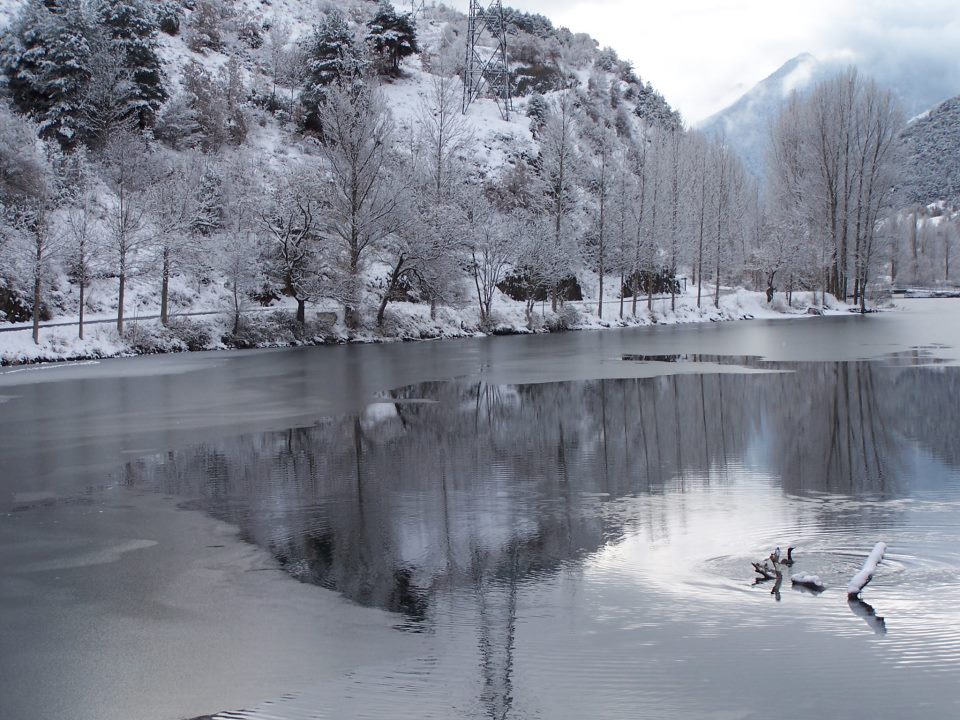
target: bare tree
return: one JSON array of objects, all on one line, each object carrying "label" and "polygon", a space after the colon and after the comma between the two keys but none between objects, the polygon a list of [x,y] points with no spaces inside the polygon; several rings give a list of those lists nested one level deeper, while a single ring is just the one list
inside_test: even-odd
[{"label": "bare tree", "polygon": [[431,77],[430,89],[419,108],[419,131],[414,140],[411,159],[403,164],[395,157],[390,163],[400,166],[400,175],[408,180],[408,190],[401,193],[397,187],[397,205],[393,213],[393,234],[386,236],[380,256],[391,269],[377,315],[377,326],[382,329],[387,305],[403,280],[413,278],[430,299],[431,317],[435,317],[438,302],[451,299],[457,288],[456,250],[461,246],[460,231],[465,221],[463,209],[467,171],[465,160],[472,135],[461,111],[462,87],[457,79],[442,74]]},{"label": "bare tree", "polygon": [[[220,167],[224,185],[224,201],[226,221],[223,228],[214,238],[214,246],[217,252],[217,268],[223,275],[230,292],[230,308],[233,320],[232,332],[236,335],[240,331],[242,315],[248,304],[250,294],[254,291],[257,282],[263,278],[264,269],[260,260],[256,232],[257,218],[255,210],[258,190],[255,179],[263,175],[261,169],[242,155],[234,155],[223,162]],[[302,321],[306,318],[303,312]]]},{"label": "bare tree", "polygon": [[577,205],[575,193],[578,161],[574,103],[569,91],[564,91],[554,102],[545,126],[540,136],[540,171],[546,200],[544,218],[549,220],[555,250],[549,255],[558,260],[566,257],[567,263],[555,263],[555,267],[549,268],[549,281],[552,307],[556,311],[559,282],[569,273],[569,261],[574,257],[576,232],[573,223],[573,218]]},{"label": "bare tree", "polygon": [[599,277],[598,306],[598,316],[602,319],[603,313],[605,278],[607,269],[608,239],[608,214],[610,207],[613,175],[621,159],[617,156],[618,142],[613,130],[605,125],[601,119],[600,123],[588,128],[589,140],[593,147],[593,154],[588,181],[590,192],[594,203],[592,222],[592,252],[587,252],[594,264]]},{"label": "bare tree", "polygon": [[117,331],[122,335],[124,331],[124,309],[128,279],[139,268],[140,254],[145,248],[149,238],[145,232],[147,207],[146,196],[149,160],[151,149],[144,138],[134,133],[121,132],[112,136],[105,146],[102,163],[102,174],[105,182],[112,191],[112,195],[102,198],[103,207],[118,283]]},{"label": "bare tree", "polygon": [[513,217],[506,217],[488,204],[483,198],[479,198],[470,207],[469,226],[469,246],[472,272],[480,310],[481,323],[488,325],[492,320],[492,306],[496,290],[518,258],[517,239],[522,236],[523,215],[519,210]]},{"label": "bare tree", "polygon": [[200,195],[204,171],[203,162],[195,155],[184,157],[169,153],[158,157],[153,170],[155,177],[147,191],[147,201],[149,213],[149,228],[153,236],[155,249],[159,257],[161,280],[161,293],[160,316],[161,322],[165,327],[169,322],[169,291],[170,279],[187,252],[191,243],[196,237],[196,230],[215,224],[214,209],[200,201]]},{"label": "bare tree", "polygon": [[32,285],[32,304],[31,313],[33,324],[32,336],[35,343],[39,345],[39,336],[44,278],[51,268],[51,261],[59,250],[59,238],[55,235],[50,222],[50,214],[55,206],[57,198],[56,180],[47,155],[48,149],[36,137],[36,131],[33,125],[4,108],[0,112],[0,191],[2,195],[6,233],[0,227],[0,235],[10,234],[11,238],[5,244],[9,243],[22,261]]},{"label": "bare tree", "polygon": [[400,184],[390,167],[393,144],[393,120],[379,93],[372,89],[330,88],[319,113],[323,134],[321,149],[325,161],[324,230],[335,246],[336,293],[344,304],[346,325],[352,330],[361,324],[362,274],[369,257],[395,229]]},{"label": "bare tree", "polygon": [[102,259],[102,239],[94,208],[96,201],[96,191],[94,185],[93,171],[84,148],[79,148],[70,158],[65,183],[69,185],[69,195],[66,213],[67,241],[67,271],[79,289],[78,315],[78,337],[83,340],[87,289],[97,273]]},{"label": "bare tree", "polygon": [[[877,253],[878,228],[884,227],[892,233],[893,223],[882,224],[884,211],[891,205],[896,165],[895,140],[904,120],[892,96],[852,69],[820,83],[809,98],[791,97],[774,127],[768,164],[770,177],[771,221],[778,232],[801,237],[801,248],[784,248],[793,256],[794,270],[808,286],[817,287],[812,276],[823,272],[823,291],[845,300],[852,279],[854,300],[865,310],[864,294]],[[915,238],[917,223],[912,223],[911,238]]]}]

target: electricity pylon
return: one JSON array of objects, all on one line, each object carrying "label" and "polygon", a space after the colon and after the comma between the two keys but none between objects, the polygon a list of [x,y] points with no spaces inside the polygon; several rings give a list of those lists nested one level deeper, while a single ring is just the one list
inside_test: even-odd
[{"label": "electricity pylon", "polygon": [[[508,60],[507,33],[507,23],[501,0],[493,0],[486,6],[482,0],[471,0],[468,22],[467,39],[467,51],[464,78],[463,112],[465,113],[487,86],[497,102],[504,120],[509,120],[512,111],[511,82]],[[492,38],[494,44],[485,46],[480,44],[485,35]]]}]

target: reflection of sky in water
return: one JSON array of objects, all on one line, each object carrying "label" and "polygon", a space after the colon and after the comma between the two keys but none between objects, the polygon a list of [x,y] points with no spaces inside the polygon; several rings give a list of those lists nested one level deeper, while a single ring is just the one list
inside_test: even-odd
[{"label": "reflection of sky in water", "polygon": [[[831,717],[859,717],[865,707],[878,717],[897,717],[916,710],[915,696],[945,717],[957,708],[947,676],[960,670],[960,523],[956,512],[960,490],[952,447],[957,412],[941,401],[959,385],[956,373],[853,364],[795,366],[790,373],[697,375],[531,386],[443,383],[402,389],[356,416],[331,419],[313,428],[241,438],[128,465],[127,481],[197,498],[198,506],[241,527],[244,537],[270,550],[293,576],[397,613],[397,626],[420,637],[418,660],[386,659],[384,667],[365,669],[315,702],[331,717],[346,716],[443,717],[453,702],[464,717],[751,717],[769,711],[771,692],[785,718],[820,711]],[[754,583],[749,561],[762,559],[776,546],[797,546],[795,571],[820,575],[828,587],[820,596]],[[878,539],[889,543],[891,555],[863,596],[872,607],[847,604],[845,584]],[[931,406],[942,413],[937,426],[922,423]],[[870,678],[869,698],[850,696]]]}]

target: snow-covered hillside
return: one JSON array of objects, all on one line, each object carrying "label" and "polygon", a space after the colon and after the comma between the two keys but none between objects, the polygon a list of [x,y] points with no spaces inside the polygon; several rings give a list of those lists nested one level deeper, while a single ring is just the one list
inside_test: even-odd
[{"label": "snow-covered hillside", "polygon": [[904,157],[907,167],[904,189],[907,203],[925,205],[941,201],[960,201],[960,95],[943,103],[911,122],[902,135]]}]

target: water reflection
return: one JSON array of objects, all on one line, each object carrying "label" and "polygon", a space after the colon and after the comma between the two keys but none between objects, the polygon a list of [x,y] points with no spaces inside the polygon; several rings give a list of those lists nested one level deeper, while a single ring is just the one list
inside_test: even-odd
[{"label": "water reflection", "polygon": [[871,629],[878,635],[886,635],[887,631],[885,619],[877,614],[875,609],[871,605],[859,598],[847,600],[850,608],[855,615],[863,619]]},{"label": "water reflection", "polygon": [[[358,602],[402,613],[412,624],[427,620],[433,596],[466,586],[483,596],[489,583],[515,583],[539,576],[615,542],[631,531],[622,517],[602,510],[618,498],[646,494],[685,493],[694,477],[721,487],[736,483],[737,468],[747,467],[778,480],[784,492],[814,498],[824,495],[885,500],[910,494],[900,461],[909,444],[921,442],[952,465],[956,458],[949,416],[958,414],[942,384],[946,374],[955,386],[957,374],[919,370],[895,370],[866,363],[796,366],[793,373],[761,376],[707,375],[512,387],[442,383],[400,389],[357,416],[327,420],[314,427],[250,436],[133,463],[127,467],[128,480],[153,482],[164,492],[195,498],[198,506],[240,527],[247,539],[270,549],[289,572],[301,580],[337,590]],[[879,530],[897,523],[897,515],[880,503],[813,503],[816,522],[825,534],[865,526]],[[919,422],[932,404],[939,412],[939,421]],[[651,527],[670,528],[665,518],[644,518]]]},{"label": "water reflection", "polygon": [[[358,603],[397,612],[399,629],[427,635],[469,636],[478,671],[472,691],[484,717],[512,718],[517,701],[518,636],[526,597],[528,620],[545,588],[569,587],[554,604],[583,605],[580,593],[616,597],[582,609],[595,622],[636,629],[639,602],[646,628],[688,617],[701,624],[703,637],[740,625],[761,626],[774,620],[744,615],[745,592],[751,592],[750,552],[801,539],[800,562],[836,588],[859,561],[856,548],[907,530],[902,501],[924,489],[903,458],[919,448],[955,469],[958,455],[949,429],[957,427],[958,372],[881,363],[778,365],[779,373],[697,375],[524,386],[436,383],[400,389],[376,400],[360,415],[327,419],[313,427],[241,437],[128,464],[126,482],[189,498],[192,505],[238,526],[246,540],[268,549],[294,578],[336,591]],[[757,590],[784,607],[802,601],[825,603],[828,597],[781,592],[782,578]],[[887,626],[865,602],[848,606],[879,635]],[[737,610],[706,610],[706,604],[727,599]],[[829,611],[824,627],[834,630],[845,619]],[[925,420],[931,409],[940,414],[936,422]],[[957,538],[953,525],[941,535]]]}]

